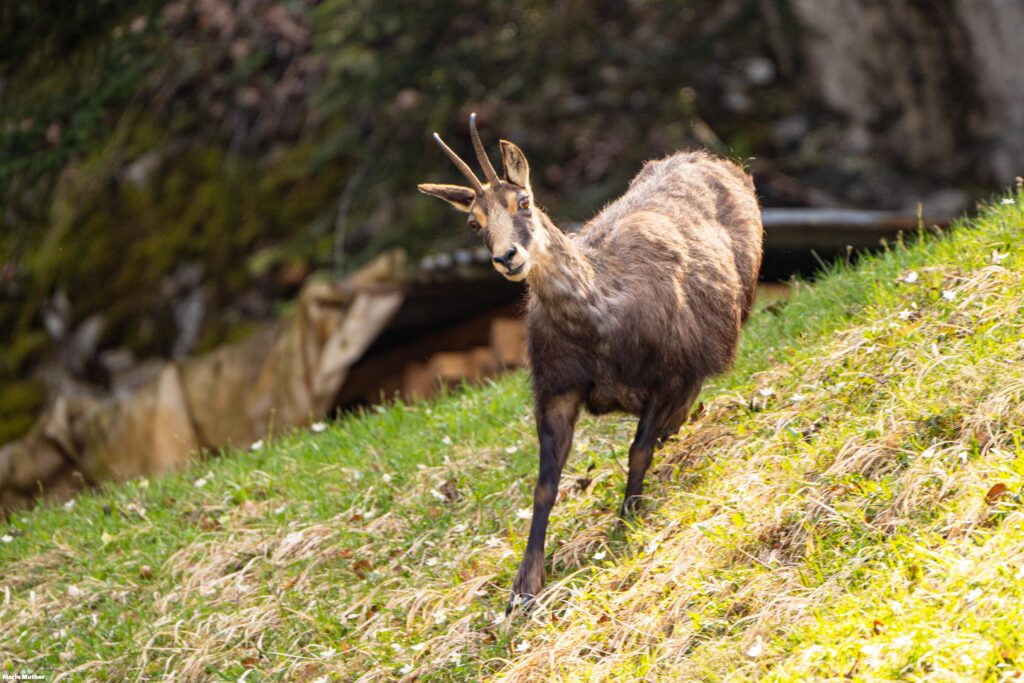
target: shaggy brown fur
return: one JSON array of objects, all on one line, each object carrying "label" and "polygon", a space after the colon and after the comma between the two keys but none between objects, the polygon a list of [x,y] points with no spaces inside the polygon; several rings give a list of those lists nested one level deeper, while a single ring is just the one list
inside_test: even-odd
[{"label": "shaggy brown fur", "polygon": [[[488,184],[474,183],[474,189],[432,185],[419,186],[421,190],[447,200],[470,214],[471,225],[483,235],[495,257],[495,267],[509,279],[526,279],[529,286],[528,330],[540,452],[540,464],[528,545],[514,583],[510,607],[537,594],[544,581],[544,540],[561,473],[571,446],[574,427],[581,405],[596,414],[619,410],[640,417],[631,449],[623,512],[628,514],[637,503],[654,449],[678,430],[688,416],[705,378],[728,369],[735,355],[741,326],[753,304],[762,253],[762,226],[752,179],[735,164],[702,152],[679,153],[645,165],[623,196],[606,207],[574,236],[561,232],[544,213],[533,207],[525,157],[517,146],[501,141],[507,176],[503,181],[488,173]],[[477,145],[478,158],[485,163],[482,147]]]}]

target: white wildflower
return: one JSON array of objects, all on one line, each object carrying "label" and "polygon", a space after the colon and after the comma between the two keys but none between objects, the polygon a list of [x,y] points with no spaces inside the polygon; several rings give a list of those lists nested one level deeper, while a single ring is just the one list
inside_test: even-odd
[{"label": "white wildflower", "polygon": [[461,664],[462,653],[454,652],[449,654],[449,661],[453,664],[457,666]]},{"label": "white wildflower", "polygon": [[303,539],[303,533],[296,531],[288,534],[281,542],[279,549],[283,552],[289,549],[298,543]]},{"label": "white wildflower", "polygon": [[758,394],[763,397],[769,397],[775,394],[775,389],[772,387],[764,387],[758,390]]},{"label": "white wildflower", "polygon": [[982,589],[976,588],[968,592],[964,599],[968,603],[972,603],[976,601],[983,593]]},{"label": "white wildflower", "polygon": [[323,421],[319,421],[312,424],[310,428],[314,433],[320,433],[326,430],[327,426]]},{"label": "white wildflower", "polygon": [[806,396],[798,392],[791,395],[790,398],[791,402],[800,402],[805,400]]},{"label": "white wildflower", "polygon": [[525,640],[519,642],[515,648],[516,652],[526,652],[529,648],[529,642]]},{"label": "white wildflower", "polygon": [[428,558],[425,562],[425,564],[429,567],[433,567],[437,565],[438,564],[438,560],[437,559],[432,557],[433,558]]},{"label": "white wildflower", "polygon": [[897,648],[905,648],[909,646],[913,643],[913,636],[906,634],[893,638],[892,645]]},{"label": "white wildflower", "polygon": [[492,621],[493,625],[500,625],[505,621],[506,617],[504,612],[499,612],[495,614],[495,615]]},{"label": "white wildflower", "polygon": [[407,663],[400,668],[399,671],[402,675],[406,675],[412,672],[412,665]]},{"label": "white wildflower", "polygon": [[287,508],[287,503],[283,503],[283,504],[276,508],[271,511],[275,514],[280,514],[284,512]]},{"label": "white wildflower", "polygon": [[1015,203],[1013,199],[1008,197],[1001,199],[1001,204],[1004,205],[1011,205]]},{"label": "white wildflower", "polygon": [[599,561],[605,559],[606,555],[606,551],[599,551],[594,553],[593,558],[595,561]]},{"label": "white wildflower", "polygon": [[430,492],[433,497],[441,502],[447,502],[448,498],[444,494],[439,491],[432,489]]},{"label": "white wildflower", "polygon": [[447,614],[443,609],[439,609],[434,612],[433,616],[433,620],[436,625],[443,624],[447,619]]},{"label": "white wildflower", "polygon": [[75,499],[71,499],[64,503],[64,507],[65,509],[70,510],[74,507],[75,503]]},{"label": "white wildflower", "polygon": [[9,534],[4,534],[6,535],[0,536],[0,540],[4,543],[9,543],[13,542],[14,538],[13,536]]},{"label": "white wildflower", "polygon": [[995,250],[993,250],[990,257],[991,261],[996,264],[1000,263],[1004,260],[1009,256],[1009,252],[1005,252],[1001,253]]},{"label": "white wildflower", "polygon": [[531,519],[532,515],[532,510],[529,508],[522,508],[517,510],[516,515],[518,519],[526,520]]},{"label": "white wildflower", "polygon": [[904,276],[903,281],[908,284],[914,284],[919,278],[919,274],[915,271],[910,271]]},{"label": "white wildflower", "polygon": [[867,643],[861,647],[860,652],[868,658],[868,662],[873,666],[877,666],[879,661],[879,655],[883,649],[883,645],[879,643]]},{"label": "white wildflower", "polygon": [[943,290],[941,294],[943,299],[949,301],[953,301],[956,297],[955,293],[951,290]]},{"label": "white wildflower", "polygon": [[653,554],[658,548],[660,544],[656,539],[652,539],[645,548],[645,554]]},{"label": "white wildflower", "polygon": [[516,446],[510,446],[505,449],[506,454],[514,454],[518,452],[518,447]]},{"label": "white wildflower", "polygon": [[263,440],[258,440],[250,445],[250,451],[257,451],[263,448],[264,443]]},{"label": "white wildflower", "polygon": [[446,446],[450,446],[454,443],[453,442],[450,436],[446,435],[442,438],[442,443],[446,445]]},{"label": "white wildflower", "polygon": [[201,477],[200,479],[195,480],[194,485],[196,488],[200,488],[204,487],[207,483],[206,479]]},{"label": "white wildflower", "polygon": [[330,647],[326,647],[321,654],[321,658],[328,659],[334,656],[338,652],[334,648]]},{"label": "white wildflower", "polygon": [[386,473],[385,472],[382,476],[382,481],[386,484],[391,482],[392,478],[390,474]]},{"label": "white wildflower", "polygon": [[753,658],[758,658],[764,652],[764,643],[761,636],[757,636],[755,640],[745,652],[746,656]]},{"label": "white wildflower", "polygon": [[901,320],[909,320],[912,315],[911,311],[907,309],[902,309],[904,310],[899,311],[898,316]]},{"label": "white wildflower", "polygon": [[490,548],[495,548],[501,546],[501,541],[494,537],[490,537],[485,540],[485,545]]}]

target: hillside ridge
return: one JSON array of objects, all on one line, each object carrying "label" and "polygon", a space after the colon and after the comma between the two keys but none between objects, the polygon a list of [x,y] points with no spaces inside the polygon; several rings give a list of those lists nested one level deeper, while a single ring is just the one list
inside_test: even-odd
[{"label": "hillside ridge", "polygon": [[0,661],[6,671],[50,671],[69,680],[460,680],[1011,680],[1024,669],[1024,445],[1024,259],[1015,248],[1024,227],[1024,198],[1006,194],[945,236],[927,235],[850,266],[838,265],[814,284],[798,283],[790,300],[761,306],[748,325],[736,369],[704,390],[704,412],[656,459],[645,516],[625,525],[615,517],[633,419],[587,417],[581,423],[549,531],[548,585],[531,614],[505,621],[502,609],[527,529],[536,454],[528,383],[522,373],[420,405],[397,404],[265,441],[246,451],[200,460],[190,469],[158,481],[135,480],[15,516],[0,531]]}]

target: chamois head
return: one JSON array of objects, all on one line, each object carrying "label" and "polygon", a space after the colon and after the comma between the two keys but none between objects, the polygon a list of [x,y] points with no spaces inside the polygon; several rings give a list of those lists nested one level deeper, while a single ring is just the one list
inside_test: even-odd
[{"label": "chamois head", "polygon": [[468,222],[469,228],[482,237],[491,252],[493,265],[500,274],[512,281],[520,281],[526,278],[531,265],[531,250],[543,249],[546,235],[533,204],[533,195],[529,183],[529,167],[523,152],[514,144],[505,140],[500,141],[505,173],[505,179],[499,178],[482,145],[476,126],[476,114],[470,114],[470,131],[477,158],[486,178],[486,183],[481,183],[469,166],[434,133],[435,139],[445,153],[462,172],[472,187],[442,184],[418,184],[419,191],[442,199],[461,211],[469,214]]}]

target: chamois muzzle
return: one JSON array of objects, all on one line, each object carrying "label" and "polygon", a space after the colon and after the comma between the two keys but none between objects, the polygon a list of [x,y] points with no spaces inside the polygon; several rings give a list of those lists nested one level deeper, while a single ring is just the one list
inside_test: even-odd
[{"label": "chamois muzzle", "polygon": [[496,271],[508,280],[518,282],[525,280],[530,268],[530,255],[528,250],[520,245],[513,244],[502,254],[491,257]]},{"label": "chamois muzzle", "polygon": [[493,262],[502,266],[507,270],[513,270],[512,261],[517,253],[517,247],[513,245],[506,251],[504,255],[492,257]]}]

